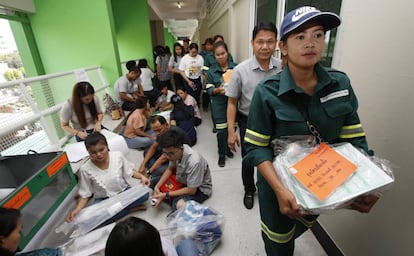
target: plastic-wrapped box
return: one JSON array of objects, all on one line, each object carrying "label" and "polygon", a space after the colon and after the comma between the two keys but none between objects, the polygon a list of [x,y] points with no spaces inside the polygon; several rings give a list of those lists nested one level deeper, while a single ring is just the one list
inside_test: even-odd
[{"label": "plastic-wrapped box", "polygon": [[277,173],[283,184],[295,195],[298,204],[307,214],[318,214],[347,207],[356,198],[362,195],[376,193],[386,190],[394,181],[393,173],[390,164],[387,160],[376,157],[369,157],[353,146],[349,143],[330,145],[335,151],[355,165],[356,169],[347,179],[323,200],[318,199],[316,195],[295,176],[297,170],[292,167],[307,156],[317,149],[319,145],[312,145],[307,141],[298,141],[284,144],[278,141],[276,146],[278,154],[273,163]]},{"label": "plastic-wrapped box", "polygon": [[97,203],[91,205],[81,210],[77,216],[75,217],[73,221],[69,223],[65,222],[61,226],[57,228],[56,232],[63,232],[66,234],[71,233],[70,237],[72,238],[80,236],[85,234],[89,232],[97,227],[108,219],[114,216],[133,202],[139,198],[142,197],[151,191],[151,189],[147,187],[140,185],[136,185],[116,195]]}]

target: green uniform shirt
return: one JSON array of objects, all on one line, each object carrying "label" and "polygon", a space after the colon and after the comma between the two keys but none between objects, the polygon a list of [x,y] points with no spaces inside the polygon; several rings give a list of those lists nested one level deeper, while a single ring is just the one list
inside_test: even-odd
[{"label": "green uniform shirt", "polygon": [[[214,52],[208,52],[204,57],[203,55],[204,61],[204,66],[208,67],[209,68],[213,66],[213,65],[217,63],[217,62],[213,53]],[[232,55],[229,52],[228,54],[228,63],[232,63],[233,61]]]},{"label": "green uniform shirt", "polygon": [[[226,118],[227,104],[228,97],[226,95],[218,94],[213,94],[214,89],[220,87],[223,82],[222,74],[226,72],[222,70],[218,63],[211,66],[207,73],[206,80],[206,84],[207,91],[211,96],[212,109],[213,113],[212,114],[214,119],[221,119],[216,121],[222,122],[226,122]],[[232,63],[234,62],[229,62],[228,69],[232,69],[238,64]]]},{"label": "green uniform shirt", "polygon": [[[256,89],[252,99],[244,142],[246,146],[247,153],[243,160],[257,165],[266,160],[272,161],[274,156],[270,141],[281,136],[302,135],[310,134],[306,121],[303,109],[307,109],[309,120],[314,125],[324,141],[329,143],[348,142],[368,152],[368,145],[357,113],[358,103],[350,82],[346,74],[336,70],[325,68],[318,64],[315,67],[318,80],[313,96],[309,96],[299,87],[295,83],[291,75],[288,64],[281,73],[269,77],[260,82]],[[297,106],[304,104],[304,108]]]}]

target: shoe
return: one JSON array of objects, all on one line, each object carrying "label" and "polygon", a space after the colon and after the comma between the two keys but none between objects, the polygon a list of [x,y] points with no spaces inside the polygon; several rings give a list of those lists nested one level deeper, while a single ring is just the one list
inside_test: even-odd
[{"label": "shoe", "polygon": [[234,156],[233,152],[232,152],[229,150],[227,154],[228,159],[229,158],[233,158]]},{"label": "shoe", "polygon": [[224,157],[219,157],[218,163],[219,167],[224,167],[225,165],[225,157],[223,156]]},{"label": "shoe", "polygon": [[246,192],[244,196],[244,201],[243,201],[246,208],[248,209],[252,209],[254,204],[254,193],[248,192]]}]

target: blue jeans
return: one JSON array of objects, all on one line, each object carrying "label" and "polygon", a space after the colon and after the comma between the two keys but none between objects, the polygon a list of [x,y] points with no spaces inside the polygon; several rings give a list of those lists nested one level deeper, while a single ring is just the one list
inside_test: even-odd
[{"label": "blue jeans", "polygon": [[[131,138],[124,137],[125,140],[127,144],[128,148],[135,149],[140,149],[147,148],[153,144],[154,140],[147,137],[135,136],[137,137]],[[151,130],[150,130],[146,132],[147,134],[155,136],[155,133]]]},{"label": "blue jeans", "polygon": [[196,245],[192,239],[182,239],[177,245],[176,249],[178,256],[198,256],[198,250],[196,246]]}]

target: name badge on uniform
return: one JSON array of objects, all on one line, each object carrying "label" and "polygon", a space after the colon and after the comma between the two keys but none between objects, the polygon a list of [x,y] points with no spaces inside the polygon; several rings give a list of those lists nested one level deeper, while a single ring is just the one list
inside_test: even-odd
[{"label": "name badge on uniform", "polygon": [[330,100],[341,97],[346,96],[350,95],[349,94],[349,90],[348,89],[344,89],[344,90],[337,91],[329,94],[328,95],[321,98],[320,97],[320,102],[323,103],[324,103]]}]

